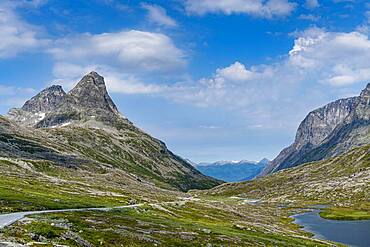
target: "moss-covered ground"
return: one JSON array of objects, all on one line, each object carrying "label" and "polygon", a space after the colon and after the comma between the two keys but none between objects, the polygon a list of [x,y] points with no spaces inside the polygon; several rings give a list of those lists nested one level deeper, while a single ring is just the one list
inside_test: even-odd
[{"label": "moss-covered ground", "polygon": [[[45,215],[37,215],[22,221],[4,231],[3,236],[25,244],[40,241],[44,242],[45,246],[53,246],[60,244],[71,246],[83,246],[82,242],[87,246],[223,246],[329,246],[329,243],[322,242],[310,239],[284,217],[269,216],[271,220],[270,227],[264,228],[264,220],[256,219],[254,224],[249,218],[253,215],[244,218],[246,211],[236,212],[227,206],[216,203],[212,205],[201,201],[196,202],[181,202],[168,205],[149,205],[133,209],[124,209],[101,212],[92,211],[80,212],[56,213]],[[285,230],[283,225],[290,225]]]}]

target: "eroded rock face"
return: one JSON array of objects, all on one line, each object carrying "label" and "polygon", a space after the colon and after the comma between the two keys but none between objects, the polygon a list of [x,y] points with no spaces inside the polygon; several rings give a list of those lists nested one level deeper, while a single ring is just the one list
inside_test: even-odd
[{"label": "eroded rock face", "polygon": [[73,98],[77,107],[83,108],[100,109],[114,113],[118,115],[119,111],[108,94],[107,90],[105,85],[104,78],[95,72],[92,72],[87,75],[83,77],[80,81],[67,95]]},{"label": "eroded rock face", "polygon": [[296,166],[307,162],[319,160],[337,155],[347,151],[354,147],[370,143],[369,127],[370,111],[370,85],[369,83],[359,96],[345,99],[341,99],[313,111],[309,113],[299,126],[294,143],[290,146],[284,149],[264,170],[261,175],[264,175],[287,168]]},{"label": "eroded rock face", "polygon": [[32,127],[53,127],[71,124],[74,122],[85,122],[90,120],[106,122],[106,123],[115,122],[117,119],[129,121],[122,117],[109,95],[106,89],[104,78],[95,72],[91,72],[84,76],[70,92],[65,93],[61,86],[52,86],[44,90],[25,103],[21,109],[12,109],[8,114],[8,118],[22,125]]},{"label": "eroded rock face", "polygon": [[62,100],[55,111],[50,113],[42,120],[35,125],[37,127],[44,127],[63,126],[78,122],[83,123],[90,121],[94,122],[96,121],[104,123],[108,125],[115,125],[117,121],[125,121],[129,124],[129,121],[121,115],[109,95],[106,89],[104,78],[95,72],[91,72],[84,76],[77,84]]},{"label": "eroded rock face", "polygon": [[29,100],[24,104],[22,108],[18,109],[15,108],[10,110],[8,114],[8,118],[12,120],[27,126],[32,126],[36,124],[40,121],[44,119],[47,113],[54,111],[63,100],[66,95],[62,87],[57,85],[52,86],[45,89]]}]

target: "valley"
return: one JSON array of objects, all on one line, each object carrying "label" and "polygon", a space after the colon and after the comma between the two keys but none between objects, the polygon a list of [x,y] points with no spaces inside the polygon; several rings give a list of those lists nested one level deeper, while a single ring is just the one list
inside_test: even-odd
[{"label": "valley", "polygon": [[[70,92],[65,93],[61,87],[53,86],[44,90],[28,101],[19,109],[12,109],[7,116],[0,118],[0,214],[28,212],[10,224],[5,224],[0,233],[0,246],[208,246],[342,246],[342,244],[320,239],[297,224],[292,216],[312,210],[318,205],[326,205],[319,215],[325,219],[338,220],[370,220],[370,146],[368,142],[370,135],[367,123],[369,100],[369,86],[360,94],[349,122],[343,125],[343,118],[334,129],[341,131],[340,140],[332,141],[331,134],[326,133],[330,138],[320,146],[321,153],[328,148],[337,154],[313,159],[307,162],[271,172],[249,181],[239,182],[227,182],[204,175],[184,159],[172,153],[163,142],[151,136],[138,128],[120,113],[106,91],[104,79],[94,71],[83,77]],[[263,167],[270,170],[274,162],[265,161]],[[304,148],[296,153],[313,153]],[[34,214],[28,211],[46,211]],[[300,141],[298,134],[296,141]]]}]

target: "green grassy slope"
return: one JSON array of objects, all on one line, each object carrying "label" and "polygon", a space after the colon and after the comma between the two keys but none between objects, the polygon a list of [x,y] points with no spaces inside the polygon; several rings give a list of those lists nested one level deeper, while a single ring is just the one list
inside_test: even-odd
[{"label": "green grassy slope", "polygon": [[301,206],[312,204],[327,204],[337,209],[335,210],[326,209],[332,213],[322,214],[331,218],[335,218],[335,211],[342,215],[347,210],[348,214],[347,218],[351,218],[350,213],[353,210],[362,212],[362,218],[369,217],[370,213],[370,145],[366,145],[352,150],[340,156],[322,161],[309,163],[293,168],[284,170],[276,173],[253,181],[231,184],[224,184],[204,193],[209,195],[228,196],[236,196],[254,198],[258,198],[267,202],[271,202],[300,205]]},{"label": "green grassy slope", "polygon": [[23,128],[11,122],[4,118],[0,117],[0,157],[18,158],[36,161],[49,161],[59,166],[75,169],[95,168],[100,169],[117,169],[134,176],[139,180],[152,183],[163,188],[186,191],[190,189],[204,189],[214,187],[222,182],[203,175],[189,164],[169,151],[163,143],[142,132],[134,126],[123,122],[116,123],[117,126],[110,127],[95,122],[102,128],[76,125],[60,128],[38,129]]}]

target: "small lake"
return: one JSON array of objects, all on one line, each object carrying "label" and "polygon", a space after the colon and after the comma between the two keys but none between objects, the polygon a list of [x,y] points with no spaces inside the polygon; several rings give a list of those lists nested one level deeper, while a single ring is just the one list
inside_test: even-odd
[{"label": "small lake", "polygon": [[346,245],[358,247],[370,247],[370,220],[349,221],[339,220],[328,220],[320,217],[319,210],[315,210],[310,212],[300,214],[292,216],[295,219],[295,223],[304,227],[304,230],[315,234],[315,238],[332,241],[345,244]]}]

